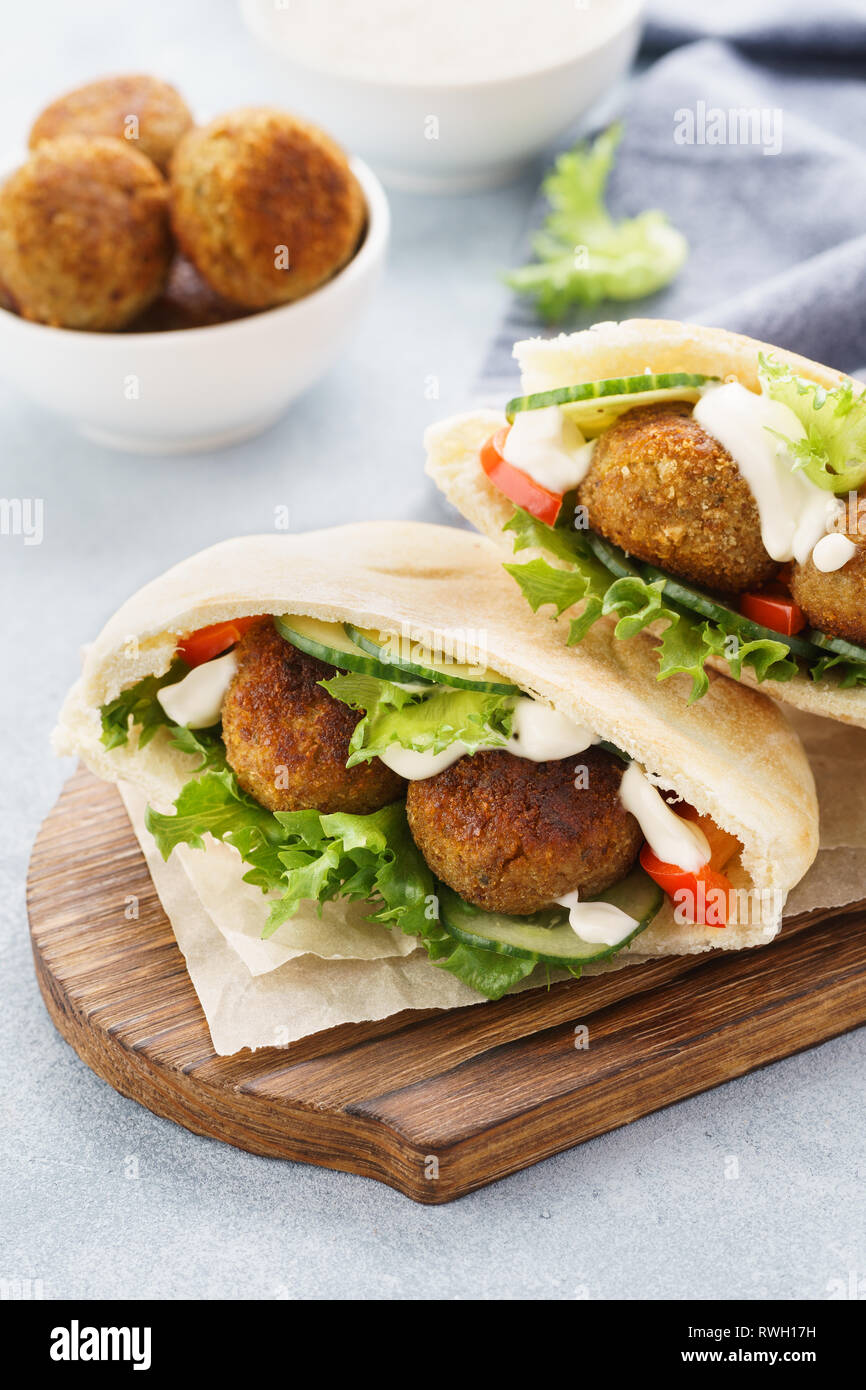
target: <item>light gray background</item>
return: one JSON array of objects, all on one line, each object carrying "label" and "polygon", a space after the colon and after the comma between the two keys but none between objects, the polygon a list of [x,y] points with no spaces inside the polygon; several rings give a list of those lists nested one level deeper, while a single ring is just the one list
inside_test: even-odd
[{"label": "light gray background", "polygon": [[[529,178],[514,188],[464,199],[393,197],[394,239],[386,282],[353,348],[334,372],[265,437],[227,452],[183,460],[133,458],[97,449],[0,387],[3,496],[45,498],[46,534],[41,548],[0,536],[5,628],[2,703],[2,943],[5,998],[0,1020],[3,1049],[0,1279],[42,1279],[47,1297],[655,1298],[828,1297],[833,1281],[864,1275],[862,1105],[866,1033],[862,1030],[656,1115],[444,1208],[423,1209],[378,1184],[331,1172],[261,1159],[191,1135],[115,1094],[58,1038],[41,1004],[32,971],[24,905],[25,870],[32,840],[68,772],[49,754],[48,735],[63,694],[77,672],[78,650],[126,595],[177,559],[231,534],[271,529],[275,505],[288,504],[295,529],[376,517],[447,518],[422,470],[421,435],[427,422],[462,405],[506,301],[496,271],[512,261],[536,182]],[[245,35],[231,0],[120,6],[100,0],[5,6],[0,73],[1,148],[14,156],[37,109],[56,92],[98,73],[127,68],[154,71],[177,81],[200,115],[247,101],[293,101],[276,67]],[[123,1176],[128,1154],[138,1158],[139,1179]],[[439,400],[424,398],[429,376],[439,378]],[[730,1155],[739,1163],[739,1178],[725,1178]]]}]

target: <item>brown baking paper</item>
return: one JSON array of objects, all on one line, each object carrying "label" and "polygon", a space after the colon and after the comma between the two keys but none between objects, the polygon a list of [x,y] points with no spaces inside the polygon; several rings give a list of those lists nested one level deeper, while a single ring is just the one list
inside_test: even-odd
[{"label": "brown baking paper", "polygon": [[[212,842],[205,852],[181,847],[164,863],[144,825],[145,796],[123,783],[121,793],[162,904],[173,929],[210,1029],[214,1048],[221,1056],[265,1046],[281,1046],[340,1024],[380,1019],[407,1009],[452,1008],[484,1002],[483,997],[429,962],[425,951],[401,934],[364,922],[364,905],[325,905],[322,919],[312,907],[285,925],[269,943],[259,939],[269,905],[259,890],[240,882],[235,851]],[[793,711],[789,715],[807,750],[816,777],[821,815],[821,847],[813,866],[787,899],[786,917],[826,907],[842,907],[866,897],[866,731]],[[586,967],[586,975],[643,963],[638,955]],[[521,982],[519,990],[547,984],[543,979]],[[551,972],[551,978],[564,978],[564,972]]]}]

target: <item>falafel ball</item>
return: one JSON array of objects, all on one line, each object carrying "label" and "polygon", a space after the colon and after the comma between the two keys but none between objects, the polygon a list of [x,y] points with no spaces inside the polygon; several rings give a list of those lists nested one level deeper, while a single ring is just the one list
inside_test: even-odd
[{"label": "falafel ball", "polygon": [[154,162],[163,172],[167,172],[170,157],[181,136],[193,125],[193,118],[183,99],[174,87],[160,80],[146,75],[135,74],[111,77],[91,82],[60,97],[42,111],[32,126],[29,138],[29,148],[35,149],[44,142],[69,134],[77,134],[89,137],[102,136],[122,139]]},{"label": "falafel ball", "polygon": [[323,812],[371,813],[402,796],[404,781],[377,759],[346,769],[349,740],[361,715],[327,693],[317,682],[334,676],[336,669],[299,651],[279,635],[271,618],[264,618],[249,627],[237,647],[238,668],[223,705],[222,728],[227,758],[242,788],[271,811],[313,809]]},{"label": "falafel ball", "polygon": [[692,408],[686,401],[637,407],[622,415],[597,441],[589,469],[578,490],[578,501],[586,507],[590,526],[634,556],[699,585],[733,594],[762,585],[779,570],[762,543],[759,512],[750,490],[731,455],[693,419]]},{"label": "falafel ball", "polygon": [[303,297],[333,276],[354,254],[367,216],[363,194],[342,150],[319,129],[275,108],[248,108],[226,114],[204,127],[190,131],[179,144],[171,162],[172,223],[180,248],[219,295],[250,308],[267,308]]},{"label": "falafel ball", "polygon": [[192,264],[179,254],[172,263],[164,291],[140,316],[127,325],[128,332],[163,332],[210,326],[246,317],[252,312],[222,298],[203,279]]},{"label": "falafel ball", "polygon": [[[538,764],[499,750],[468,755],[432,778],[410,782],[407,795],[407,814],[412,835],[434,874],[467,901],[487,910],[520,915],[529,914],[578,889],[582,897],[597,894],[621,879],[633,864],[643,839],[636,819],[623,808],[618,794],[623,768],[615,756],[593,747],[574,757]],[[578,767],[587,769],[586,787],[575,786]]]},{"label": "falafel ball", "polygon": [[866,646],[866,497],[859,497],[856,506],[857,515],[856,532],[844,532],[856,546],[856,551],[841,569],[829,572],[818,571],[810,555],[804,564],[794,563],[790,568],[789,585],[792,595],[806,616],[811,626],[831,636],[842,638]]},{"label": "falafel ball", "polygon": [[160,294],[166,279],[172,253],[166,184],[153,163],[142,154],[112,139],[72,135],[44,144],[0,187],[0,276],[23,317],[52,325],[85,330],[114,330],[124,326]]}]

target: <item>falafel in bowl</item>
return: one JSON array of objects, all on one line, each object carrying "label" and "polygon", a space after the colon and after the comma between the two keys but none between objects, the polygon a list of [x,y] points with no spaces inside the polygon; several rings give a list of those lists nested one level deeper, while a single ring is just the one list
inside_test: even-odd
[{"label": "falafel in bowl", "polygon": [[817,814],[812,776],[797,737],[773,703],[716,675],[707,699],[687,713],[677,693],[648,679],[654,652],[644,636],[623,651],[607,627],[596,629],[577,652],[567,649],[565,626],[539,626],[502,569],[493,543],[464,531],[416,523],[363,523],[299,535],[239,537],[192,557],[146,586],[120,609],[88,651],[82,676],[67,698],[55,737],[57,752],[77,754],[104,779],[131,784],[147,797],[146,844],[165,859],[208,853],[214,841],[233,858],[235,881],[261,890],[262,936],[292,950],[300,921],[309,943],[319,912],[367,911],[366,922],[413,940],[411,954],[469,987],[465,1002],[498,997],[521,984],[544,985],[553,970],[578,975],[659,956],[761,945],[778,931],[785,896],[817,852]]},{"label": "falafel in bowl", "polygon": [[4,375],[25,395],[72,422],[86,436],[109,447],[144,453],[179,453],[226,446],[266,429],[335,362],[381,277],[389,231],[388,205],[378,180],[363,163],[349,158],[324,133],[289,113],[270,108],[244,108],[198,128],[145,79],[130,79],[142,114],[130,138],[116,134],[119,79],[95,83],[48,109],[35,123],[30,158],[0,186],[0,355]]}]

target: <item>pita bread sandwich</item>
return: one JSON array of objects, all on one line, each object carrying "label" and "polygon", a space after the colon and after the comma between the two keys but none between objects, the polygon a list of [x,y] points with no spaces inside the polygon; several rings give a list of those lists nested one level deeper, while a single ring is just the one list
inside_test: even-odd
[{"label": "pita bread sandwich", "polygon": [[650,640],[623,643],[603,624],[570,650],[567,623],[540,624],[503,570],[496,545],[464,530],[386,521],[289,536],[253,536],[223,542],[175,566],[125,602],[88,650],[82,675],[67,697],[55,737],[57,752],[78,754],[99,777],[132,783],[149,797],[147,828],[165,859],[184,847],[230,846],[236,879],[261,890],[270,903],[265,934],[290,926],[299,913],[364,913],[364,921],[416,938],[432,969],[450,971],[481,994],[495,999],[530,976],[541,985],[558,968],[576,975],[587,965],[764,943],[777,932],[786,895],[817,853],[817,809],[811,771],[796,736],[771,701],[711,673],[705,698],[690,708],[674,685],[653,683],[655,656]]},{"label": "pita bread sandwich", "polygon": [[522,376],[522,392],[499,411],[485,410],[447,420],[427,432],[428,472],[465,517],[518,561],[507,566],[532,609],[571,615],[570,643],[580,644],[598,619],[611,619],[621,642],[648,628],[657,638],[657,679],[688,673],[693,701],[706,695],[711,667],[806,711],[866,726],[866,388],[831,369],[759,342],[720,330],[651,319],[599,324],[583,333],[519,342],[514,350]]}]

